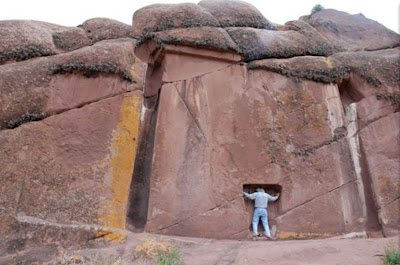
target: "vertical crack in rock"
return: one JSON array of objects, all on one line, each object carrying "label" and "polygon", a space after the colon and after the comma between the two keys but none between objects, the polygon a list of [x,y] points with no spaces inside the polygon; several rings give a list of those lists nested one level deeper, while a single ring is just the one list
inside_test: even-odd
[{"label": "vertical crack in rock", "polygon": [[[201,134],[205,140],[207,145],[208,145],[208,141],[207,138],[201,128],[199,122],[196,118],[195,116],[186,102],[183,98],[181,94],[179,92],[176,86],[175,85],[175,90],[176,90],[178,97],[179,95],[180,100],[183,104],[189,115],[192,119],[198,130]],[[185,79],[182,83],[182,89],[185,90],[186,88],[186,83]]]},{"label": "vertical crack in rock", "polygon": [[145,98],[143,103],[145,107],[142,111],[144,111],[140,132],[138,149],[135,161],[128,202],[127,215],[127,228],[132,231],[143,231],[147,221],[148,207],[150,188],[150,180],[153,151],[158,108],[158,100],[159,94],[150,98]]},{"label": "vertical crack in rock", "polygon": [[357,115],[356,104],[352,102],[346,109],[346,117],[349,123],[348,126],[348,141],[349,143],[351,156],[354,168],[356,174],[358,191],[359,191],[360,197],[362,204],[363,218],[366,218],[367,212],[365,195],[364,191],[365,189],[363,181],[361,176],[360,155],[360,151],[359,138],[357,132]]},{"label": "vertical crack in rock", "polygon": [[383,231],[378,219],[377,208],[376,202],[374,201],[372,188],[371,187],[371,177],[369,174],[368,163],[367,163],[365,154],[362,149],[361,139],[359,138],[358,131],[358,122],[356,103],[353,103],[346,107],[346,116],[348,123],[348,137],[347,137],[350,149],[351,156],[355,173],[356,173],[357,185],[358,191],[362,205],[363,217],[366,221],[366,227],[367,231]]},{"label": "vertical crack in rock", "polygon": [[19,205],[21,200],[25,184],[25,179],[24,179],[21,185],[20,192],[18,195],[18,198],[17,203],[15,208],[15,212],[14,215],[17,216],[18,212]]}]

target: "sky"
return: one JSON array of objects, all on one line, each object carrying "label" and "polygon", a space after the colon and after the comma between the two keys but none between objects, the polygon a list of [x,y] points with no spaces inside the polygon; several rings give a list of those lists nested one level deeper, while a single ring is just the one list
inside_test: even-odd
[{"label": "sky", "polygon": [[[188,2],[197,3],[200,1],[182,0],[114,0],[110,1],[92,0],[69,0],[65,1],[43,0],[3,0],[1,4],[0,13],[0,20],[20,19],[35,20],[43,21],[65,26],[76,26],[83,23],[86,20],[97,17],[104,17],[114,19],[132,25],[132,16],[135,11],[145,6],[156,3],[177,3]],[[332,8],[352,14],[357,14],[361,13],[368,18],[375,20],[392,30],[399,33],[399,22],[400,4],[399,0],[289,0],[244,0],[258,8],[267,19],[275,23],[282,24],[289,21],[298,19],[300,16],[309,14],[313,6],[320,4],[326,8]]]}]

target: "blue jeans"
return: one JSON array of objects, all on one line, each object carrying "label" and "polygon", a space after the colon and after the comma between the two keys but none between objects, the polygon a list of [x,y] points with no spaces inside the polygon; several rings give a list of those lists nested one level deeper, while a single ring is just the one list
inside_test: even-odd
[{"label": "blue jeans", "polygon": [[268,224],[268,217],[267,210],[263,208],[255,208],[254,211],[252,223],[252,226],[254,235],[258,235],[258,226],[260,217],[265,231],[265,235],[269,237],[270,237],[270,232]]}]

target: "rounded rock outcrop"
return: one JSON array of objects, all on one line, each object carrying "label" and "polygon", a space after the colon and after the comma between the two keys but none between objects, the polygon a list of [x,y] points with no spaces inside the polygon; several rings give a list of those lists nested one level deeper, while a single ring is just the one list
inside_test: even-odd
[{"label": "rounded rock outcrop", "polygon": [[127,24],[120,22],[116,20],[105,18],[93,18],[85,21],[82,25],[82,27],[85,31],[88,37],[95,42],[108,39],[129,38],[137,38],[138,36],[134,34],[133,27]]},{"label": "rounded rock outcrop", "polygon": [[9,20],[7,21],[0,21],[0,35],[2,36],[0,40],[0,65],[9,62],[21,61],[37,57],[54,55],[60,53],[77,49],[91,44],[90,40],[86,36],[82,29],[73,27],[67,27],[39,21],[29,20]]},{"label": "rounded rock outcrop", "polygon": [[333,44],[337,50],[348,51],[373,50],[396,47],[400,45],[400,35],[386,28],[378,22],[368,18],[361,14],[352,15],[345,12],[339,11],[332,9],[327,9],[315,13],[310,16],[304,16],[299,19],[304,20],[320,32],[320,34]]},{"label": "rounded rock outcrop", "polygon": [[138,34],[168,30],[178,28],[188,28],[206,26],[215,27],[219,27],[218,21],[207,11],[198,5],[190,3],[184,3],[182,4],[156,4],[145,7],[136,11],[133,16],[133,26]]},{"label": "rounded rock outcrop", "polygon": [[247,27],[260,28],[272,30],[276,29],[275,25],[266,19],[257,8],[245,2],[234,0],[202,0],[198,5],[204,8],[210,12],[218,21],[221,27]]}]

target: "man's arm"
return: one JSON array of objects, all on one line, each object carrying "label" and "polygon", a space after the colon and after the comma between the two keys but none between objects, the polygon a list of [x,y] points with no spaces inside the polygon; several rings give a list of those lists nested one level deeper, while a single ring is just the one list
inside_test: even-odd
[{"label": "man's arm", "polygon": [[280,194],[281,193],[277,193],[277,195],[276,196],[272,196],[268,194],[268,200],[271,201],[275,201],[279,198]]},{"label": "man's arm", "polygon": [[245,196],[250,199],[253,200],[255,199],[255,193],[249,194],[245,192],[243,192],[244,196]]}]

